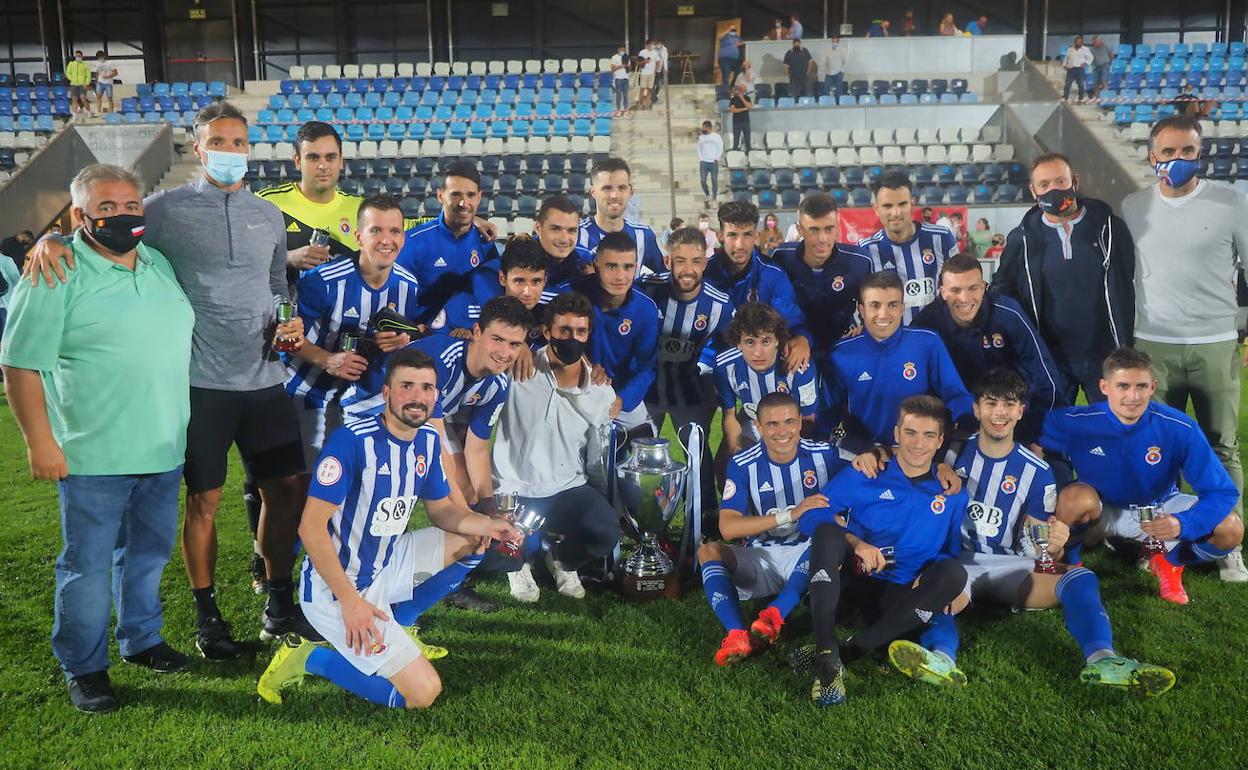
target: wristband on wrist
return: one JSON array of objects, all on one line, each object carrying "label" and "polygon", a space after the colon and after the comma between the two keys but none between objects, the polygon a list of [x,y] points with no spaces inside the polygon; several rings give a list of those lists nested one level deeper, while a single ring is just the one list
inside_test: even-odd
[{"label": "wristband on wrist", "polygon": [[790,524],[793,520],[791,508],[785,508],[781,509],[778,509],[775,516],[777,526],[782,526]]}]

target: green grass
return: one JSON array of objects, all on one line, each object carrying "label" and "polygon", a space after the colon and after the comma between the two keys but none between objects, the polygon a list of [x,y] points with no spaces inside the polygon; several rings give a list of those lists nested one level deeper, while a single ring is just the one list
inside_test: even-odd
[{"label": "green grass", "polygon": [[[1159,601],[1151,578],[1099,551],[1087,559],[1099,573],[1121,651],[1175,669],[1177,688],[1159,699],[1145,700],[1078,685],[1079,656],[1056,611],[1008,614],[978,613],[964,620],[961,665],[971,680],[967,690],[951,694],[912,683],[878,660],[853,665],[845,708],[817,710],[786,662],[795,634],[765,656],[722,671],[711,658],[722,632],[699,591],[678,601],[631,605],[602,592],[578,603],[546,588],[537,606],[521,608],[509,599],[504,580],[487,580],[482,588],[506,607],[493,616],[469,615],[439,607],[429,613],[426,640],[451,648],[452,656],[436,664],[446,688],[437,706],[425,713],[395,712],[372,706],[311,677],[278,708],[259,702],[253,687],[269,656],[216,666],[197,659],[190,673],[161,676],[117,662],[110,671],[125,708],[113,715],[90,717],[73,711],[49,646],[54,560],[60,546],[56,497],[52,485],[30,481],[20,437],[5,405],[0,410],[0,713],[0,766],[7,768],[323,767],[340,768],[425,767],[553,768],[670,767],[1048,768],[1243,767],[1248,759],[1241,740],[1248,708],[1248,587],[1223,585],[1208,571],[1194,571],[1186,580],[1193,604],[1183,609]],[[247,588],[249,537],[237,490],[239,471],[235,462],[220,520],[219,602],[237,630],[255,636],[263,601]],[[166,637],[178,648],[191,652],[193,611],[179,555],[165,573]],[[810,626],[806,609],[791,618],[791,630]]]}]

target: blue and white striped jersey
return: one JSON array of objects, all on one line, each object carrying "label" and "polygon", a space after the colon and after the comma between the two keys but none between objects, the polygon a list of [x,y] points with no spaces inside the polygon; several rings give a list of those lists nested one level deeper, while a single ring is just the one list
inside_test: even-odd
[{"label": "blue and white striped jersey", "polygon": [[693,300],[683,301],[674,296],[669,273],[641,283],[640,289],[653,299],[660,312],[658,363],[655,381],[646,397],[646,402],[664,408],[691,406],[703,403],[707,397],[701,383],[700,361],[710,360],[726,346],[725,335],[733,314],[732,302],[724,292],[704,283],[699,294]]},{"label": "blue and white striped jersey", "polygon": [[1057,491],[1052,471],[1046,462],[1018,443],[1005,458],[996,459],[988,457],[979,451],[979,443],[977,434],[970,438],[960,450],[950,449],[945,459],[964,480],[969,499],[966,517],[962,526],[962,548],[982,553],[1005,554],[1024,554],[1023,522],[1026,516],[1046,521],[1055,510]]},{"label": "blue and white striped jersey", "polygon": [[906,308],[903,318],[903,325],[909,325],[917,313],[936,298],[940,271],[946,259],[959,253],[957,241],[950,229],[940,225],[917,223],[915,235],[907,242],[899,244],[891,242],[883,229],[859,242],[859,247],[872,258],[874,271],[895,270],[903,281],[903,296]]},{"label": "blue and white striped jersey", "polygon": [[[649,273],[657,274],[665,270],[663,255],[656,235],[651,227],[625,218],[623,231],[635,241],[637,248],[637,278]],[[592,215],[581,219],[577,245],[591,253],[596,254],[598,244],[606,233],[598,224]]]},{"label": "blue and white striped jersey", "polygon": [[[828,443],[800,439],[796,457],[788,463],[778,464],[772,461],[762,442],[733,455],[728,464],[720,508],[737,511],[745,515],[773,515],[779,510],[793,507],[807,496],[818,493],[828,481],[850,462],[839,455],[837,449]],[[792,545],[808,540],[793,522],[747,539],[747,545],[769,546],[774,545]]]},{"label": "blue and white striped jersey", "polygon": [[[331,434],[320,454],[309,488],[309,496],[339,506],[328,521],[328,533],[338,553],[340,564],[360,592],[370,586],[391,560],[396,538],[406,530],[419,499],[436,500],[446,498],[451,492],[440,459],[440,442],[437,430],[429,425],[421,426],[412,441],[399,440],[386,429],[382,417],[373,417],[348,423]],[[312,562],[307,558],[303,570],[304,601],[310,601]]]},{"label": "blue and white striped jersey", "polygon": [[[375,311],[389,305],[406,317],[417,318],[422,313],[418,299],[418,281],[412,273],[395,264],[383,288],[374,289],[365,282],[352,256],[341,256],[304,273],[297,283],[298,313],[304,322],[306,341],[331,352],[337,352],[341,335],[345,332],[363,333],[368,320]],[[310,405],[320,407],[335,397],[348,383],[332,376],[323,370],[290,354],[281,354],[287,370],[286,390],[291,397],[301,398]]]},{"label": "blue and white striped jersey", "polygon": [[805,372],[789,371],[782,376],[775,365],[762,372],[756,371],[750,366],[739,349],[733,346],[717,356],[715,368],[716,384],[720,407],[726,410],[735,409],[738,399],[746,416],[751,420],[755,420],[757,403],[766,395],[773,392],[787,392],[798,402],[803,417],[813,415],[818,397],[817,367],[808,366]]}]

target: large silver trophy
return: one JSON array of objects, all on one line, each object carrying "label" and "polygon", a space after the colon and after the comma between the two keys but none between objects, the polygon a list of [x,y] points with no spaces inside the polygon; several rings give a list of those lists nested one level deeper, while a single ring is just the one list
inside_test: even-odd
[{"label": "large silver trophy", "polygon": [[679,596],[679,582],[674,562],[659,546],[683,498],[688,475],[688,467],[670,457],[668,440],[661,438],[638,438],[631,441],[631,453],[621,464],[615,465],[615,438],[621,434],[612,432],[609,437],[606,461],[609,485],[614,481],[614,500],[638,545],[624,562],[622,568],[622,592],[626,599],[638,600]]}]

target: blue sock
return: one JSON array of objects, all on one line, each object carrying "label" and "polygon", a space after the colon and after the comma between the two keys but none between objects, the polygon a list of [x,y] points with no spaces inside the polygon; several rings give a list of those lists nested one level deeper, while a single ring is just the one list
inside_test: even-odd
[{"label": "blue sock", "polygon": [[1206,541],[1194,542],[1183,541],[1166,553],[1165,559],[1175,567],[1187,565],[1215,561],[1229,554],[1233,549],[1221,549]]},{"label": "blue sock", "polygon": [[923,647],[931,651],[943,653],[956,662],[960,639],[954,616],[942,612],[935,615],[921,635],[919,642]]},{"label": "blue sock", "polygon": [[523,543],[522,550],[522,556],[525,562],[529,562],[543,550],[543,535],[539,532],[526,537]]},{"label": "blue sock", "polygon": [[1062,603],[1065,622],[1069,632],[1079,645],[1085,658],[1100,650],[1113,650],[1113,635],[1109,619],[1102,602],[1099,590],[1099,581],[1095,573],[1085,568],[1074,568],[1059,579],[1055,591],[1058,600]]},{"label": "blue sock", "polygon": [[809,560],[810,548],[808,547],[800,559],[781,590],[770,605],[774,607],[779,611],[782,618],[786,618],[801,599],[806,592],[809,582]]},{"label": "blue sock", "polygon": [[411,599],[391,605],[392,616],[401,625],[410,626],[428,609],[458,588],[468,574],[481,563],[484,555],[475,553],[464,557],[414,587]]},{"label": "blue sock", "polygon": [[1082,560],[1082,554],[1083,540],[1091,525],[1084,523],[1072,525],[1069,530],[1069,539],[1066,546],[1063,561],[1068,564],[1079,564]]},{"label": "blue sock", "polygon": [[333,648],[318,647],[312,651],[307,660],[305,666],[307,672],[326,679],[343,689],[347,690],[372,703],[393,708],[405,708],[404,698],[387,679],[376,675],[366,675],[354,667],[343,655]]},{"label": "blue sock", "polygon": [[718,560],[704,562],[701,567],[701,572],[704,590],[714,612],[726,630],[745,630],[745,625],[741,615],[736,588],[733,583],[723,562]]}]

